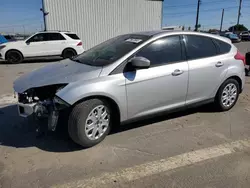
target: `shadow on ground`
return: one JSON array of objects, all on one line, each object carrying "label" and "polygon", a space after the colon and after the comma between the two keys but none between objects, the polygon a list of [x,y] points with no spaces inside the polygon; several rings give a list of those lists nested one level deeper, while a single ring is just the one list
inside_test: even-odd
[{"label": "shadow on ground", "polygon": [[0,107],[0,145],[13,147],[17,148],[34,147],[47,151],[56,152],[69,152],[82,149],[77,145],[71,141],[67,133],[64,128],[62,128],[55,132],[50,132],[46,135],[38,138],[36,132],[36,125],[33,119],[31,118],[26,119],[18,116],[16,104],[4,107]]},{"label": "shadow on ground", "polygon": [[[36,147],[42,150],[53,152],[70,152],[78,150],[82,150],[82,148],[75,144],[69,137],[67,133],[67,129],[65,125],[63,126],[55,132],[50,132],[45,136],[38,138],[36,136],[36,131],[35,133],[36,125],[32,118],[27,119],[18,116],[17,109],[16,105],[8,105],[10,106],[0,107],[0,145],[18,148],[32,147]],[[159,116],[149,118],[132,123],[121,126],[117,126],[110,134],[110,136],[117,133],[148,125],[154,123],[176,118],[187,115],[199,112],[214,112],[210,104],[199,108],[195,108],[180,112],[176,113],[168,114],[163,114]]]}]

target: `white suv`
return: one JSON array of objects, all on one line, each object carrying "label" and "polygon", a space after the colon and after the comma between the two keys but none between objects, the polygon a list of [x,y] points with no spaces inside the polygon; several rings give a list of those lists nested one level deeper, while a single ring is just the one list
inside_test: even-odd
[{"label": "white suv", "polygon": [[33,35],[24,41],[20,41],[10,42],[0,45],[0,59],[6,60],[10,63],[21,63],[24,59],[41,57],[56,56],[60,56],[64,58],[69,58],[76,55],[83,53],[84,51],[81,40],[76,34],[71,32],[51,31],[47,31],[43,32],[39,32]]}]

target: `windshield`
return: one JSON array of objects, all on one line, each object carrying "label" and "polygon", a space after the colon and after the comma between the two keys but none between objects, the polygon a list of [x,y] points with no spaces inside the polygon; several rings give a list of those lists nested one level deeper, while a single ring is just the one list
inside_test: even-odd
[{"label": "windshield", "polygon": [[85,64],[93,66],[104,66],[112,63],[119,59],[132,50],[150,38],[149,36],[132,34],[128,34],[130,35],[124,35],[113,38],[90,49],[86,51],[78,56],[72,59],[74,61]]}]

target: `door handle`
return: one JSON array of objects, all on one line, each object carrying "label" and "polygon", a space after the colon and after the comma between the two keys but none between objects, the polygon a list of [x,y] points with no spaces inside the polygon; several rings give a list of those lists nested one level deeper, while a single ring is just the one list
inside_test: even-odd
[{"label": "door handle", "polygon": [[220,67],[224,65],[225,64],[221,62],[217,62],[215,65],[216,67]]},{"label": "door handle", "polygon": [[172,75],[174,76],[177,76],[183,74],[184,72],[184,71],[177,69],[176,70],[175,69],[173,73],[172,71]]}]

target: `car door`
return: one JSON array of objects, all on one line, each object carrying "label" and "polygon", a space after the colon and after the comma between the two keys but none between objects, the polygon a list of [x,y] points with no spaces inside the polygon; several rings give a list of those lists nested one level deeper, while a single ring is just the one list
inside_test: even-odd
[{"label": "car door", "polygon": [[144,47],[134,56],[147,58],[151,62],[151,66],[147,69],[143,69],[131,70],[124,73],[126,80],[127,103],[128,109],[128,118],[133,118],[162,111],[184,106],[186,98],[187,91],[188,77],[188,65],[185,59],[184,52],[182,47],[182,43],[179,35],[175,35],[159,39]]},{"label": "car door", "polygon": [[47,33],[48,36],[48,40],[45,45],[48,50],[47,56],[50,56],[61,55],[63,50],[66,48],[66,40],[60,33],[56,33],[50,32],[52,33]]},{"label": "car door", "polygon": [[226,63],[227,58],[223,55],[218,54],[216,46],[212,38],[206,36],[190,35],[185,35],[185,40],[187,56],[188,60],[189,72],[189,78],[187,99],[186,104],[190,104],[202,101],[213,98],[213,96],[221,82],[226,75],[227,69],[228,67]]},{"label": "car door", "polygon": [[26,41],[26,44],[23,49],[23,53],[25,57],[34,57],[45,56],[48,50],[45,44],[47,40],[47,35],[44,33],[38,33],[33,36]]}]

